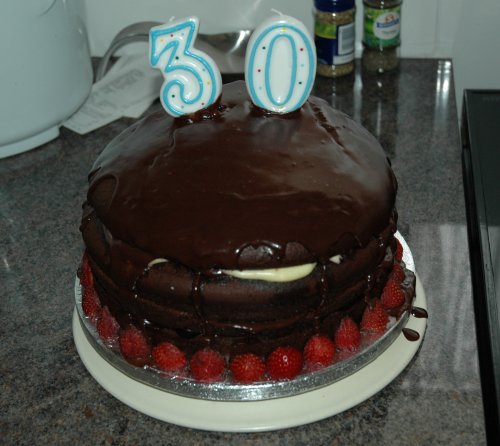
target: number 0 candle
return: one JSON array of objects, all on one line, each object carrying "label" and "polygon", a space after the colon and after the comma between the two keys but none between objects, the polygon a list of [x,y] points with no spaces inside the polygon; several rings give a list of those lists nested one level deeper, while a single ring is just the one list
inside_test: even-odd
[{"label": "number 0 candle", "polygon": [[175,117],[186,114],[190,114],[207,107],[216,101],[221,92],[222,85],[221,74],[216,64],[211,57],[193,47],[198,32],[199,22],[197,17],[190,17],[171,22],[150,29],[150,62],[153,67],[160,69],[164,77],[164,81],[161,91],[160,97],[162,105],[168,113]]},{"label": "number 0 candle", "polygon": [[245,68],[245,76],[248,91],[254,104],[270,111],[280,113],[288,113],[300,108],[308,98],[314,82],[316,70],[316,54],[313,40],[303,23],[296,19],[285,15],[278,15],[268,19],[255,30],[250,39],[246,53]]}]

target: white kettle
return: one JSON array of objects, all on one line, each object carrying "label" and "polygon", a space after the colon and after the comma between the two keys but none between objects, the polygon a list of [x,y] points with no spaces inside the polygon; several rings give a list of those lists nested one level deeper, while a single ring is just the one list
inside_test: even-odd
[{"label": "white kettle", "polygon": [[87,37],[82,17],[80,0],[2,0],[0,4],[0,158],[20,153],[39,146],[59,136],[59,126],[80,107],[90,92],[93,75]]}]

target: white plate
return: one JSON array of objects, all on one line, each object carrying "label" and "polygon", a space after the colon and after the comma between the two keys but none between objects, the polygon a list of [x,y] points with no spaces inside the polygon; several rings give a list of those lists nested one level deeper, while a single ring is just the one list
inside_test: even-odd
[{"label": "white plate", "polygon": [[[75,344],[85,366],[98,383],[111,394],[127,405],[145,414],[160,420],[187,427],[206,430],[230,432],[245,432],[268,431],[297,426],[317,421],[339,413],[355,406],[384,388],[402,372],[416,353],[423,339],[427,322],[425,318],[410,317],[406,326],[418,332],[420,336],[417,341],[408,341],[402,332],[397,338],[378,358],[351,375],[330,385],[294,396],[261,401],[252,401],[232,402],[203,400],[176,395],[147,385],[134,380],[114,367],[97,353],[87,339],[83,331],[75,308],[73,316],[73,329]],[[426,301],[423,287],[417,274],[414,306],[426,309]]]}]

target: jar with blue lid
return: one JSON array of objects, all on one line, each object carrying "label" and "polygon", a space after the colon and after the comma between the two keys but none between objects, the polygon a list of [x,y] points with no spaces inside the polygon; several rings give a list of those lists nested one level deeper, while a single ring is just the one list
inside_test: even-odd
[{"label": "jar with blue lid", "polygon": [[338,77],[346,75],[352,72],[354,68],[355,28],[355,0],[315,0],[315,40],[317,55],[317,70],[318,74],[329,77]]}]

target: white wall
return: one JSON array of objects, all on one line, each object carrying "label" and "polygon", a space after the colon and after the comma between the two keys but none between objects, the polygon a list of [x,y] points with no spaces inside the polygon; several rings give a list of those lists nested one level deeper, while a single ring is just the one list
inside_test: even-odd
[{"label": "white wall", "polygon": [[[99,56],[104,53],[112,39],[123,27],[138,21],[167,21],[171,16],[180,17],[196,14],[200,19],[200,32],[213,33],[254,27],[269,15],[272,8],[301,19],[312,32],[313,24],[313,0],[140,0],[84,0],[91,51],[93,55]],[[401,56],[406,57],[450,57],[454,38],[460,17],[461,7],[465,0],[403,0],[402,11],[402,37]],[[357,32],[357,52],[361,53],[362,21],[363,6],[361,0],[356,0],[357,12],[356,20]],[[484,0],[474,0],[479,3]]]},{"label": "white wall", "polygon": [[[463,88],[500,88],[500,31],[497,27],[500,22],[500,0],[476,0],[472,1],[458,0],[403,0],[402,11],[402,42],[400,53],[402,57],[431,58],[453,58],[457,101],[460,107]],[[124,27],[137,21],[167,21],[171,16],[180,17],[196,14],[200,19],[200,33],[213,33],[254,27],[270,14],[271,7],[300,19],[311,31],[313,26],[313,0],[104,0],[83,0],[92,55],[103,56],[113,37]],[[356,0],[357,57],[361,55],[362,19],[363,8],[362,0]]]},{"label": "white wall", "polygon": [[312,29],[312,0],[186,0],[84,0],[86,5],[86,15],[91,51],[93,55],[102,55],[115,34],[125,26],[135,22],[144,21],[152,21],[167,22],[172,16],[179,18],[191,15],[199,16],[200,22],[200,33],[213,33],[253,28],[269,15],[270,8],[274,8],[305,21],[308,27]]}]

